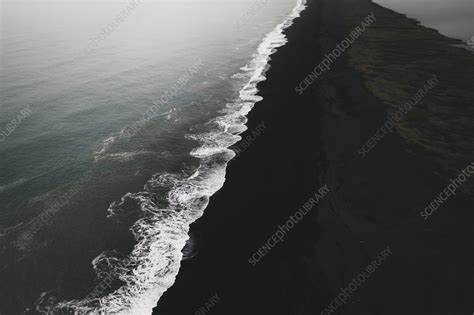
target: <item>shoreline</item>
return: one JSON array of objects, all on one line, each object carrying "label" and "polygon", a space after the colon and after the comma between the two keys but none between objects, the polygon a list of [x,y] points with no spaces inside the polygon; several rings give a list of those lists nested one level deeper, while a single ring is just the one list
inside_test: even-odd
[{"label": "shoreline", "polygon": [[[460,48],[461,47],[473,53],[474,53],[474,47],[467,42],[471,42],[471,34],[466,33],[462,30],[468,29],[471,25],[472,28],[472,20],[470,26],[466,25],[462,25],[461,22],[465,22],[466,16],[461,17],[461,21],[459,23],[459,18],[456,14],[463,10],[468,11],[473,8],[467,6],[467,2],[463,3],[460,1],[454,2],[452,7],[437,7],[437,9],[446,10],[448,11],[444,12],[443,11],[444,17],[456,16],[458,21],[454,25],[452,20],[445,23],[433,21],[431,16],[428,14],[420,12],[419,8],[414,10],[404,3],[397,4],[390,1],[385,2],[382,0],[373,0],[374,3],[386,9],[402,15],[408,19],[416,21],[420,26],[437,31],[442,36],[461,42]],[[442,17],[437,21],[444,21]]]},{"label": "shoreline", "polygon": [[[116,185],[108,185],[118,196],[112,204],[110,200],[102,209],[108,209],[107,213],[97,211],[94,217],[96,221],[94,226],[114,225],[118,222],[122,230],[118,237],[109,237],[119,244],[120,254],[109,250],[107,242],[101,247],[86,251],[87,255],[83,255],[83,251],[78,250],[63,260],[74,265],[75,273],[60,275],[60,281],[53,278],[37,281],[38,287],[46,283],[50,287],[58,287],[53,290],[43,290],[35,294],[36,287],[31,286],[27,297],[23,297],[16,305],[11,304],[11,308],[24,309],[20,303],[27,301],[28,313],[37,313],[35,309],[45,311],[55,308],[56,312],[76,310],[83,311],[95,309],[99,311],[116,310],[123,305],[132,305],[131,310],[137,312],[151,312],[159,297],[157,290],[149,294],[141,294],[152,286],[164,288],[173,283],[175,271],[179,267],[182,249],[188,235],[187,226],[188,220],[182,218],[189,214],[185,211],[175,211],[172,219],[166,214],[159,220],[155,220],[160,224],[148,225],[152,220],[146,220],[132,221],[137,216],[131,215],[133,210],[125,206],[135,197],[143,197],[140,195],[154,179],[150,176],[146,181],[145,188],[141,183],[137,190],[131,190],[121,193]],[[247,73],[250,80],[241,92],[242,99],[246,101],[240,107],[241,113],[234,109],[227,111],[227,115],[219,116],[211,122],[222,127],[219,123],[232,130],[233,136],[229,133],[224,135],[227,139],[218,138],[208,142],[205,134],[182,134],[184,142],[189,135],[190,141],[195,140],[196,146],[183,154],[185,161],[194,158],[202,158],[204,168],[193,174],[189,174],[189,181],[185,183],[196,189],[194,198],[188,198],[191,193],[188,185],[185,192],[173,191],[170,203],[177,201],[182,201],[181,207],[188,199],[196,203],[187,206],[193,210],[197,210],[197,203],[203,204],[216,185],[224,179],[222,168],[234,153],[226,147],[237,140],[236,132],[244,130],[244,121],[241,115],[245,114],[250,102],[248,98],[259,99],[255,94],[254,86],[260,79],[262,58],[257,57],[254,61],[255,65],[248,67],[240,73],[246,84]],[[272,50],[284,43],[279,31],[289,25],[292,15],[291,13],[284,21],[277,20],[278,27],[272,30],[259,47],[260,57],[266,58]],[[80,232],[72,229],[75,242],[63,242],[59,239],[41,258],[47,259],[58,248],[63,248],[68,246],[77,247],[92,239],[91,235],[77,237]],[[123,260],[122,266],[140,265],[134,269],[137,273],[132,275],[123,268],[119,268],[117,272],[112,267],[105,277],[98,275],[97,270],[108,270],[107,264],[110,259],[114,263],[116,253],[121,258],[128,253],[132,253]],[[52,273],[62,267],[63,261],[56,260],[46,265]],[[160,247],[161,251],[147,251],[145,247],[142,255],[135,255],[144,247],[153,242],[153,250]],[[30,255],[22,266],[16,270],[26,269],[29,262],[37,257]],[[2,295],[15,297],[20,295],[12,289]],[[161,274],[160,281],[156,281],[147,275],[152,274]],[[55,228],[68,230],[70,225],[56,224]],[[13,283],[18,272],[13,272],[7,279]],[[74,227],[79,225],[71,216],[64,216],[64,220],[74,221]],[[161,257],[167,257],[166,263],[155,264]],[[100,306],[94,298],[103,295]],[[140,242],[137,242],[136,231],[145,232],[140,234]],[[163,230],[169,231],[169,238],[162,241],[166,236]],[[127,225],[130,221],[133,226],[133,234]],[[120,222],[127,216],[131,216],[130,220],[126,222]],[[125,283],[134,285],[129,291],[129,286],[124,289]],[[224,154],[212,154],[217,151],[225,151]],[[112,220],[106,217],[106,213],[113,216]],[[192,216],[199,211],[190,211]],[[208,118],[201,123],[209,123]],[[215,178],[206,177],[210,173]],[[80,273],[80,282],[76,279]],[[258,135],[260,131],[257,127],[256,134]],[[10,261],[15,261],[13,254]],[[103,153],[104,148],[97,150]],[[187,178],[181,177],[184,183]],[[97,216],[101,219],[98,225]],[[141,199],[142,205],[147,203]],[[107,138],[106,143],[112,138]],[[191,139],[195,135],[197,139]],[[155,254],[150,257],[149,253]],[[85,257],[75,258],[82,255]],[[222,135],[216,133],[217,137]],[[121,209],[122,204],[126,205]],[[49,279],[53,284],[48,283]],[[217,143],[218,147],[213,147]],[[172,222],[167,224],[167,220]],[[102,235],[101,239],[106,239]],[[147,241],[143,242],[144,237]],[[57,251],[63,253],[66,251]],[[207,129],[203,128],[202,132]],[[196,219],[195,215],[192,219]],[[120,280],[116,279],[120,276]]]},{"label": "shoreline", "polygon": [[[271,284],[279,277],[284,277],[287,272],[281,272],[279,264],[274,264],[274,255],[282,255],[287,251],[289,242],[293,244],[295,254],[312,243],[296,244],[303,231],[311,231],[315,213],[311,211],[285,241],[277,246],[254,267],[247,261],[252,255],[287,217],[291,216],[300,200],[310,196],[321,186],[316,177],[308,174],[306,184],[300,181],[306,172],[318,173],[318,167],[315,163],[289,165],[296,152],[304,151],[304,155],[316,160],[320,152],[316,147],[301,144],[306,140],[297,136],[302,133],[312,134],[310,138],[319,139],[311,124],[297,124],[301,116],[296,112],[289,116],[284,107],[271,105],[289,100],[283,96],[289,94],[286,88],[278,95],[265,94],[275,90],[274,72],[279,69],[286,70],[284,57],[278,57],[284,50],[288,53],[299,53],[291,60],[297,60],[306,53],[292,48],[291,39],[296,36],[303,40],[302,32],[294,31],[302,28],[301,22],[313,7],[305,9],[291,27],[284,31],[290,42],[280,48],[272,55],[269,69],[266,73],[267,80],[259,83],[258,88],[262,101],[258,102],[248,115],[247,130],[240,136],[244,139],[264,122],[265,128],[256,142],[241,152],[238,157],[228,164],[225,186],[213,196],[203,216],[192,225],[192,231],[200,235],[200,254],[191,260],[184,261],[174,285],[162,297],[154,313],[161,314],[194,314],[214,294],[218,294],[220,302],[209,312],[229,314],[256,313],[279,313],[280,305],[273,303],[274,295],[282,288]],[[278,86],[284,87],[289,76],[279,76]],[[319,111],[315,106],[307,109],[311,117],[315,117]],[[295,84],[300,78],[300,73],[296,70],[290,77]],[[259,270],[260,282],[253,278],[253,270]],[[286,126],[297,126],[291,135],[287,133]],[[278,165],[283,166],[284,173],[275,172]],[[292,261],[288,260],[287,268],[291,269]],[[278,212],[279,216],[271,216],[272,211]],[[280,150],[282,140],[285,144],[284,149]],[[268,110],[273,114],[269,117],[279,119],[269,119]],[[185,296],[186,303],[179,302]],[[256,211],[252,214],[247,212],[251,209]],[[310,31],[316,36],[316,29]],[[290,310],[287,304],[284,309]],[[300,106],[304,104],[300,99]],[[286,121],[287,125],[281,123]]]},{"label": "shoreline", "polygon": [[[470,83],[474,80],[474,56],[471,51],[455,45],[464,44],[461,40],[449,38],[434,29],[422,26],[419,21],[374,4],[381,16],[378,29],[369,29],[361,41],[356,43],[350,53],[350,65],[363,75],[366,88],[382,102],[388,113],[392,114],[412,97],[416,95],[416,91],[435,76],[438,81],[431,92],[423,97],[396,126],[397,131],[406,142],[408,147],[416,153],[425,154],[434,160],[438,168],[437,172],[444,178],[453,177],[473,159],[474,145],[470,135],[474,134],[474,126],[471,122],[474,117],[474,109],[470,106],[474,101],[474,92]],[[462,190],[474,201],[474,182],[470,181]],[[396,32],[401,28],[405,32]],[[392,45],[396,42],[397,46]]]},{"label": "shoreline", "polygon": [[[353,66],[353,52],[373,36],[385,19],[393,19],[402,23],[412,20],[370,2],[354,0],[309,0],[306,8],[292,26],[284,31],[289,41],[272,55],[266,81],[258,83],[259,96],[263,97],[248,115],[248,130],[241,135],[243,139],[264,122],[265,128],[257,142],[249,146],[228,164],[225,186],[213,196],[203,216],[191,226],[191,231],[199,236],[199,254],[183,263],[174,285],[164,293],[154,314],[197,314],[211,297],[218,296],[219,302],[204,310],[209,314],[318,314],[327,308],[341,289],[388,245],[393,251],[393,256],[338,310],[338,314],[399,314],[409,308],[419,314],[463,314],[470,309],[468,290],[469,280],[458,280],[471,271],[472,259],[467,253],[473,246],[469,240],[472,218],[470,201],[462,193],[446,203],[427,224],[416,212],[445,186],[446,179],[438,174],[439,166],[429,154],[411,149],[398,133],[389,134],[365,159],[358,156],[357,149],[387,118],[387,105],[366,86],[369,75],[361,71],[361,67],[373,67],[370,56],[361,59],[358,66]],[[312,86],[300,97],[293,89],[322,59],[323,53],[332,49],[364,16],[374,10],[377,20],[373,28],[366,33]],[[286,239],[272,248],[253,268],[247,260],[277,229],[281,224],[323,184],[327,184],[331,193],[288,234]],[[415,75],[420,70],[415,66],[410,69]]]}]

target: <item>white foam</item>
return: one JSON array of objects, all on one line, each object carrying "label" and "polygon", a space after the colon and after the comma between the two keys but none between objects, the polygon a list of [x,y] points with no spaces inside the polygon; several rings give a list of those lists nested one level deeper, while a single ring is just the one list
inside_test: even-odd
[{"label": "white foam", "polygon": [[104,154],[104,153],[99,156],[96,156],[96,161],[104,159],[118,160],[121,161],[128,161],[132,159],[137,156],[146,155],[151,155],[156,153],[152,153],[154,152],[143,150],[137,150],[139,151],[124,152],[110,153]]},{"label": "white foam", "polygon": [[123,130],[118,133],[116,133],[108,137],[102,141],[100,149],[94,152],[94,158],[96,162],[99,161],[112,146],[115,142],[121,135],[123,132]]},{"label": "white foam", "polygon": [[[96,258],[93,263],[99,276],[104,270],[97,270],[99,262],[108,267],[108,272],[114,273],[115,277],[121,279],[125,284],[115,291],[102,297],[61,302],[48,310],[52,311],[64,309],[73,310],[77,313],[97,313],[150,314],[164,292],[172,286],[178,273],[182,257],[182,251],[188,238],[189,225],[202,216],[211,196],[223,186],[227,163],[236,155],[228,147],[240,140],[239,134],[246,130],[247,114],[261,97],[257,95],[257,84],[265,79],[264,73],[268,67],[270,56],[276,49],[288,42],[282,31],[289,26],[305,7],[306,0],[298,0],[296,5],[285,21],[281,23],[271,32],[265,36],[258,48],[258,53],[249,64],[242,68],[242,73],[232,76],[237,79],[245,80],[237,101],[226,106],[221,115],[207,123],[212,131],[200,134],[186,136],[197,141],[201,144],[190,153],[201,160],[200,166],[192,175],[160,174],[155,176],[147,183],[143,192],[125,195],[120,202],[113,203],[109,208],[109,216],[115,216],[129,201],[139,205],[141,218],[132,226],[132,232],[138,242],[129,256],[130,264],[125,268],[118,268],[119,259],[101,255]],[[153,192],[168,188],[166,207],[163,207]],[[105,153],[112,139],[104,141],[104,149],[100,150],[99,156]]]}]

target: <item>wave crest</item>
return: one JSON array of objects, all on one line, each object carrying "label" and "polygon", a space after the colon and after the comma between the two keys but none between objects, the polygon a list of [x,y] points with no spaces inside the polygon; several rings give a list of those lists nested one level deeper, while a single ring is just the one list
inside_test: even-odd
[{"label": "wave crest", "polygon": [[[288,17],[271,32],[266,35],[258,48],[258,52],[249,64],[241,68],[242,72],[232,77],[242,81],[238,99],[221,111],[220,116],[209,121],[205,126],[207,131],[196,134],[190,134],[185,137],[198,141],[200,145],[189,153],[200,160],[200,166],[189,174],[156,174],[145,186],[143,192],[126,194],[120,201],[112,203],[108,210],[109,216],[116,219],[133,218],[132,231],[137,243],[128,258],[126,265],[112,253],[103,253],[94,259],[93,265],[99,279],[111,274],[124,283],[119,288],[103,296],[63,302],[47,308],[49,314],[68,310],[78,314],[91,313],[103,313],[150,314],[164,292],[172,286],[178,273],[183,256],[182,251],[189,237],[189,225],[202,216],[211,196],[224,185],[226,165],[236,154],[228,148],[241,139],[239,135],[246,130],[247,114],[262,97],[257,95],[257,84],[266,79],[264,75],[272,53],[288,41],[282,32],[293,23],[306,6],[306,0],[298,0],[296,5]],[[107,139],[97,154],[101,158],[115,139]]]}]

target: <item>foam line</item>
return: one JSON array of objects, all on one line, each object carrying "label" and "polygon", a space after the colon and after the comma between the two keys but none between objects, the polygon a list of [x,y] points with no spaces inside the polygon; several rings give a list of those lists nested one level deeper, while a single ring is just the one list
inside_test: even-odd
[{"label": "foam line", "polygon": [[[113,273],[114,277],[123,281],[125,285],[104,296],[61,302],[51,307],[47,311],[53,314],[62,310],[73,311],[77,314],[93,313],[106,314],[114,313],[133,314],[150,314],[165,291],[172,286],[179,271],[183,256],[182,251],[188,238],[190,224],[202,216],[211,196],[224,185],[227,164],[236,154],[228,148],[241,139],[239,135],[246,130],[247,114],[262,97],[258,96],[257,84],[264,80],[270,57],[278,47],[282,46],[288,41],[282,31],[288,28],[306,7],[306,0],[298,0],[296,5],[286,19],[264,37],[250,63],[241,68],[241,72],[232,77],[243,81],[237,101],[227,105],[220,115],[207,123],[209,131],[199,134],[190,134],[185,136],[200,142],[199,146],[191,151],[191,155],[200,159],[200,165],[192,175],[157,174],[145,185],[144,191],[137,193],[129,193],[122,197],[120,201],[111,204],[108,210],[111,217],[117,216],[127,211],[127,205],[134,204],[139,206],[141,218],[130,228],[138,242],[131,253],[127,258],[128,264],[124,266],[123,259],[115,257],[113,253],[103,253],[92,262],[100,280],[101,275]],[[153,192],[167,190],[166,202],[161,203]],[[107,139],[104,150],[112,139]]]}]

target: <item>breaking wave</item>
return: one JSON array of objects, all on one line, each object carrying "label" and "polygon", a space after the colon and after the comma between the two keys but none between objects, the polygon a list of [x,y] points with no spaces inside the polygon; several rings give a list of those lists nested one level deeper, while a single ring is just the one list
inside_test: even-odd
[{"label": "breaking wave", "polygon": [[[118,201],[111,204],[108,210],[110,219],[132,218],[137,219],[131,228],[137,243],[128,257],[121,257],[115,252],[103,253],[94,259],[93,264],[99,282],[111,277],[122,284],[116,289],[98,296],[93,292],[83,299],[54,303],[49,306],[38,303],[37,310],[53,314],[65,311],[78,314],[91,313],[109,314],[114,313],[139,314],[150,314],[164,292],[172,286],[179,271],[183,255],[182,251],[188,239],[190,224],[202,216],[211,196],[217,192],[224,184],[227,164],[236,154],[229,148],[242,138],[238,135],[246,130],[247,115],[257,101],[262,99],[257,93],[257,84],[266,79],[264,75],[270,59],[276,48],[283,46],[287,41],[283,31],[293,23],[306,6],[306,0],[298,0],[290,15],[272,31],[265,36],[251,62],[244,67],[233,78],[242,82],[238,99],[226,105],[221,114],[204,125],[200,133],[185,135],[190,139],[196,140],[200,145],[189,153],[200,160],[200,165],[197,169],[179,174],[164,173],[155,175],[145,186],[142,192],[128,193]],[[105,141],[96,158],[104,157],[109,146],[114,142],[116,137],[111,137]],[[46,294],[40,301],[47,300]]]}]

